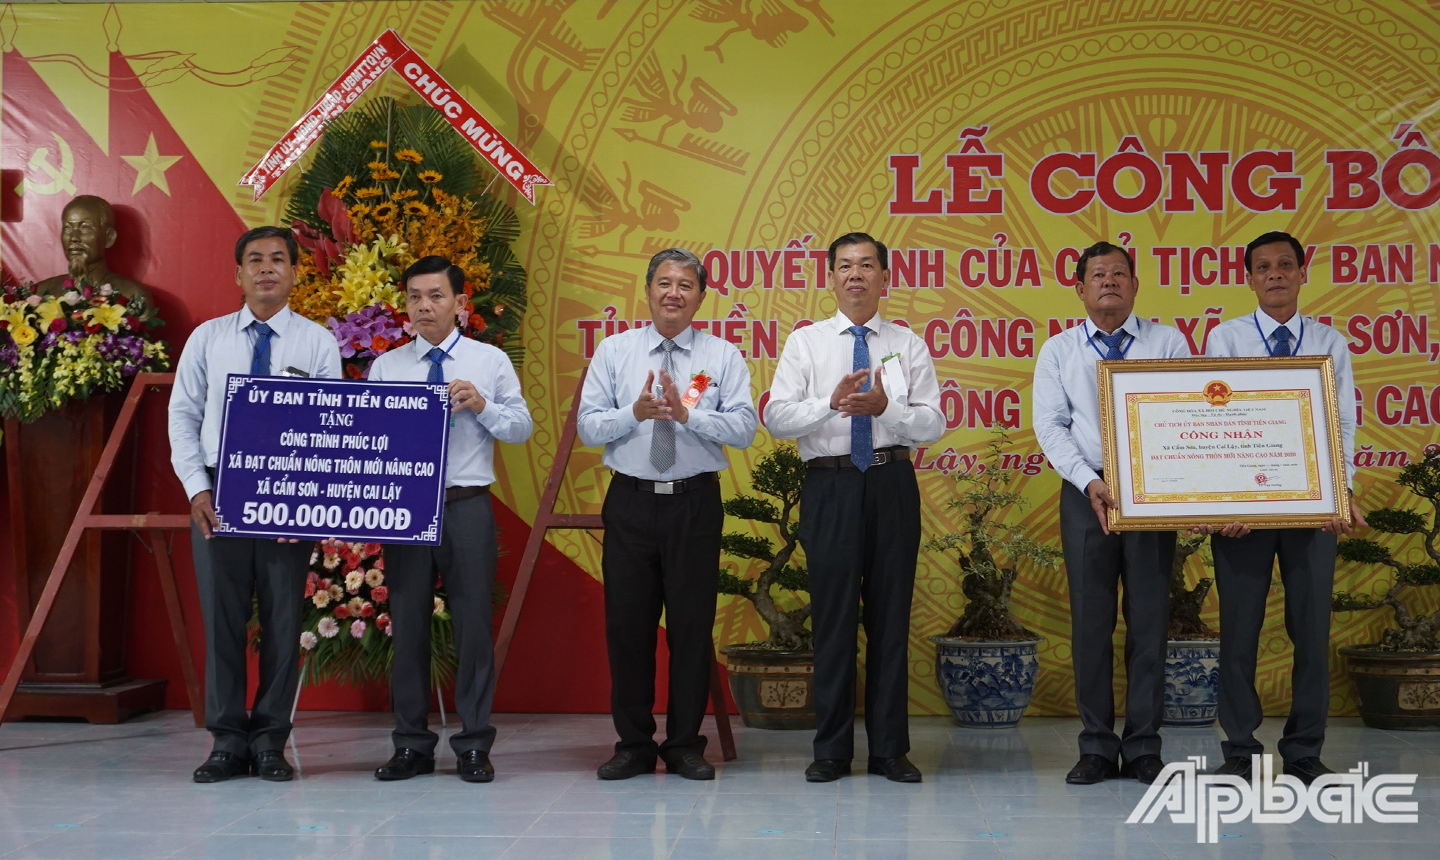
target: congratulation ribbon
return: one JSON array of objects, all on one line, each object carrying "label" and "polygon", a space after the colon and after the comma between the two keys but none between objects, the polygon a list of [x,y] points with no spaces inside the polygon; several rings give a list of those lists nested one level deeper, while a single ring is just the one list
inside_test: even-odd
[{"label": "congratulation ribbon", "polygon": [[386,29],[341,75],[237,184],[253,186],[256,201],[320,138],[326,124],[342,113],[392,66],[407,83],[433,107],[533,205],[535,186],[553,184],[539,169],[471,105],[432,67],[391,29]]}]

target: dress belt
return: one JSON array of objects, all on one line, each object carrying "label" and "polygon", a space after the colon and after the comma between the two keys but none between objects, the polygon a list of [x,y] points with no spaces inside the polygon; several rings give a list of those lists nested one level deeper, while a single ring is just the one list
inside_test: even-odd
[{"label": "dress belt", "polygon": [[[871,466],[878,466],[900,461],[909,462],[911,458],[911,450],[905,446],[893,446],[874,450]],[[811,469],[856,468],[849,455],[839,456],[816,457],[806,461],[806,466]]]},{"label": "dress belt", "polygon": [[483,486],[458,486],[445,488],[445,500],[447,504],[489,493],[489,485]]},{"label": "dress belt", "polygon": [[613,482],[618,482],[622,485],[639,491],[667,495],[679,494],[698,489],[703,486],[718,482],[718,472],[704,472],[681,480],[662,482],[643,480],[616,472],[613,476]]}]

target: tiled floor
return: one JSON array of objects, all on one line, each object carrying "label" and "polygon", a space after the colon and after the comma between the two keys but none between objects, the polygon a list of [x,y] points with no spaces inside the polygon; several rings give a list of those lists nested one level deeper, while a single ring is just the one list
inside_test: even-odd
[{"label": "tiled floor", "polygon": [[[1290,825],[1225,824],[1218,845],[1197,845],[1193,824],[1126,825],[1125,818],[1144,793],[1133,780],[1070,788],[1062,778],[1075,759],[1076,720],[1027,718],[1018,730],[965,731],[940,718],[912,718],[913,759],[926,774],[923,785],[899,785],[861,774],[830,784],[806,785],[801,774],[810,757],[810,734],[737,729],[740,760],[722,765],[715,782],[690,782],[661,774],[613,784],[595,780],[594,768],[608,756],[612,735],[607,716],[499,716],[494,760],[499,774],[493,785],[465,785],[454,776],[452,756],[443,755],[439,774],[398,783],[378,784],[369,773],[390,754],[386,714],[301,714],[289,754],[301,773],[294,783],[271,784],[248,778],[210,786],[192,785],[188,773],[208,754],[209,736],[190,726],[188,713],[172,711],[109,727],[67,723],[13,723],[0,726],[0,858],[29,860],[203,858],[282,860],[289,858],[447,858],[525,860],[775,858],[1078,860],[1082,858],[1155,858],[1431,860],[1440,854],[1440,734],[1366,730],[1355,720],[1332,720],[1324,759],[1339,771],[1366,759],[1373,773],[1418,773],[1419,824],[1321,824],[1307,818]],[[1220,754],[1214,729],[1165,731],[1166,759]],[[1271,719],[1260,735],[1272,749],[1282,723]]]}]

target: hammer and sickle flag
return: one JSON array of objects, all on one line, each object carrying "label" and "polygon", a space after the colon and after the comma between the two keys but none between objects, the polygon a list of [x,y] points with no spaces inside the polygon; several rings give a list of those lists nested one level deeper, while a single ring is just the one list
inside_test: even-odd
[{"label": "hammer and sickle flag", "polygon": [[[52,131],[60,162],[58,166],[51,163],[49,147],[37,147],[28,159],[26,177],[14,190],[16,194],[23,197],[27,190],[44,195],[51,195],[63,192],[72,196],[76,194],[76,187],[73,182],[74,162],[73,152],[66,140],[57,133]],[[47,181],[41,182],[31,181],[40,173],[48,177]]]}]

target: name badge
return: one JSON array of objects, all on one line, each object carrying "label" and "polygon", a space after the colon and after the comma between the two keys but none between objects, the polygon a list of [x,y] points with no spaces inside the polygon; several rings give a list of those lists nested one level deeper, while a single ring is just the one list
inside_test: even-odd
[{"label": "name badge", "polygon": [[712,381],[702,370],[692,378],[682,398],[682,404],[688,409],[696,406]]}]

